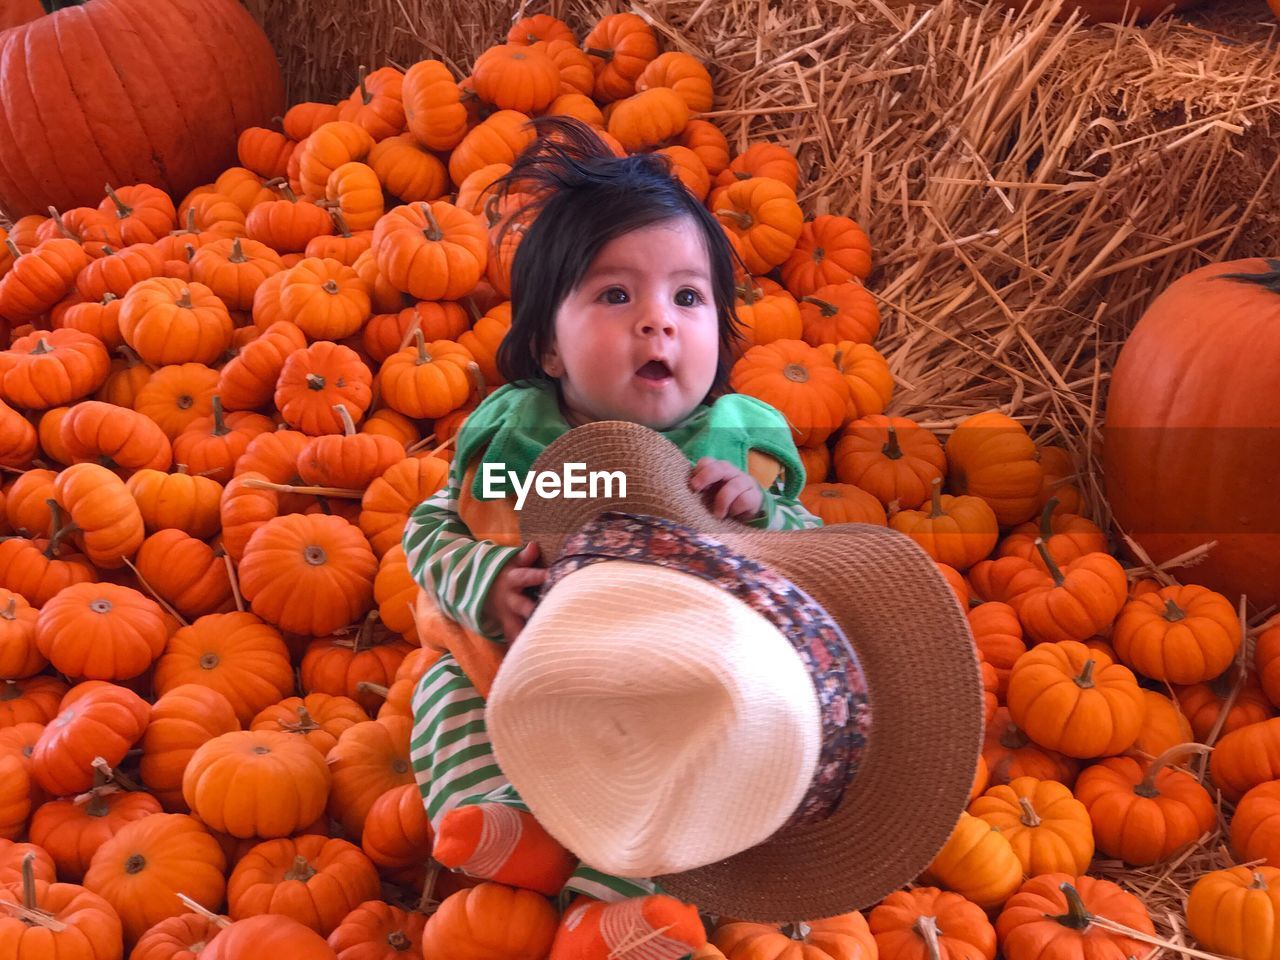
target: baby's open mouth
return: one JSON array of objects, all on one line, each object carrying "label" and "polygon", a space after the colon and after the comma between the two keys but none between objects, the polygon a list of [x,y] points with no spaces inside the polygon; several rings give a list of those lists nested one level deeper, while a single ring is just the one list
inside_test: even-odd
[{"label": "baby's open mouth", "polygon": [[672,376],[670,368],[666,362],[659,360],[651,360],[637,370],[637,375],[643,378],[653,380],[663,380]]}]

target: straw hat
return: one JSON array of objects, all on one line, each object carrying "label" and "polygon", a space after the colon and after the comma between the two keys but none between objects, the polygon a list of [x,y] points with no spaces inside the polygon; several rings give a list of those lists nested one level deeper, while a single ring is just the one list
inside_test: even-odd
[{"label": "straw hat", "polygon": [[982,742],[982,688],[973,639],[961,607],[933,561],[910,538],[878,526],[845,524],[804,531],[768,532],[714,518],[688,483],[692,466],[677,446],[645,426],[610,420],[574,428],[547,447],[532,469],[559,472],[567,462],[626,475],[625,495],[594,499],[542,498],[531,492],[520,517],[523,538],[537,543],[550,573],[536,609],[502,662],[485,710],[497,763],[544,828],[584,863],[616,876],[651,877],[668,893],[715,915],[766,922],[818,919],[868,907],[917,877],[943,846],[965,808]]}]

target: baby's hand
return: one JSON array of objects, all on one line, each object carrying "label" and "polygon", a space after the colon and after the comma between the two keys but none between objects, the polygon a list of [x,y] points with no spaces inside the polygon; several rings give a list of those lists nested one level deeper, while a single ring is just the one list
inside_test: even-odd
[{"label": "baby's hand", "polygon": [[513,642],[534,610],[535,601],[523,593],[529,588],[541,586],[547,578],[547,570],[537,566],[539,560],[537,542],[530,542],[506,564],[497,575],[486,598],[485,611],[498,621],[508,643]]},{"label": "baby's hand", "polygon": [[744,520],[750,520],[758,515],[763,504],[763,490],[758,481],[729,462],[708,457],[698,460],[690,479],[691,490],[706,493],[713,497],[708,506],[715,517],[723,519],[729,517]]}]

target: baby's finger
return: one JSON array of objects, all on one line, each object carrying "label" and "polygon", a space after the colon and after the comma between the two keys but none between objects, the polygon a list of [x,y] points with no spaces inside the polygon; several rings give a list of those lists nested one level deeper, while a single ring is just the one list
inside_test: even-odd
[{"label": "baby's finger", "polygon": [[533,600],[522,595],[518,595],[513,601],[511,607],[513,613],[517,615],[522,622],[527,620],[531,616],[536,605]]},{"label": "baby's finger", "polygon": [[729,477],[733,470],[732,466],[724,461],[712,460],[704,458],[692,475],[690,481],[690,487],[695,491],[700,491]]},{"label": "baby's finger", "polygon": [[548,576],[548,571],[544,568],[518,568],[511,571],[508,582],[514,587],[521,589],[540,585],[545,582]]},{"label": "baby's finger", "polygon": [[750,484],[755,482],[749,476],[739,475],[730,479],[721,487],[716,496],[713,507],[713,512],[717,517],[722,518],[729,516],[731,505],[750,490]]}]

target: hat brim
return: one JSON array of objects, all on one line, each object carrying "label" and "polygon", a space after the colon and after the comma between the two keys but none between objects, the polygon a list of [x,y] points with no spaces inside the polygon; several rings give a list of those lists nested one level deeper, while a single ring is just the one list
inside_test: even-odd
[{"label": "hat brim", "polygon": [[653,878],[670,894],[715,915],[766,923],[818,919],[869,907],[916,878],[942,849],[966,807],[983,739],[982,688],[976,650],[964,611],[933,560],[910,537],[870,524],[843,524],[803,531],[769,532],[714,518],[688,483],[692,465],[675,445],[647,427],[619,421],[603,421],[575,428],[551,443],[533,464],[533,470],[558,470],[564,463],[584,463],[587,470],[623,471],[627,495],[593,499],[529,497],[520,516],[522,537],[538,543],[544,564],[554,562],[566,537],[602,512],[613,510],[664,517],[690,526],[775,569],[822,604],[844,630],[866,676],[873,727],[857,771],[836,812],[820,824],[784,829],[765,842],[727,859],[697,869]]}]

